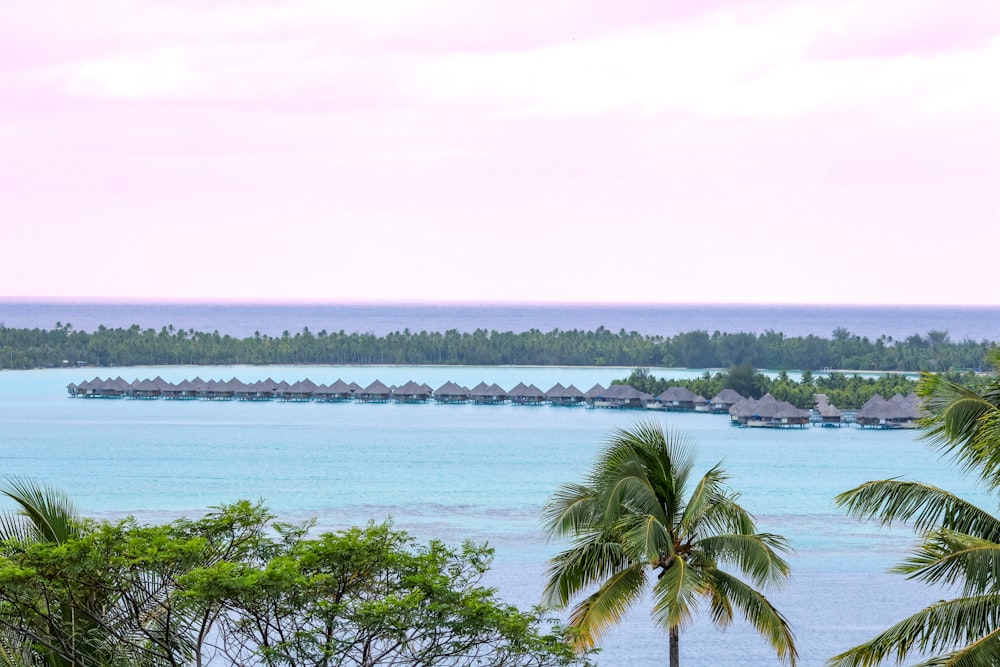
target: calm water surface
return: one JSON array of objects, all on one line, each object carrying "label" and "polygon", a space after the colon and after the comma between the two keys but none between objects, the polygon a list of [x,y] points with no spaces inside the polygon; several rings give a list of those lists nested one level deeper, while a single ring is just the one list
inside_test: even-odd
[{"label": "calm water surface", "polygon": [[[94,371],[49,370],[0,372],[0,460],[5,474],[30,476],[68,491],[87,514],[111,518],[131,513],[146,521],[167,520],[241,498],[262,499],[285,520],[316,518],[321,529],[333,529],[388,517],[422,538],[487,541],[496,548],[496,562],[488,583],[497,586],[505,600],[527,607],[539,601],[545,562],[561,545],[547,543],[539,527],[540,508],[558,484],[581,479],[610,429],[632,424],[645,413],[575,408],[458,405],[328,404],[95,400],[67,399],[64,385],[90,378]],[[819,666],[832,655],[867,638],[904,615],[942,596],[884,572],[913,540],[905,530],[889,531],[843,518],[833,507],[832,496],[872,478],[903,476],[939,484],[992,506],[976,487],[942,462],[910,433],[815,428],[785,431],[733,429],[725,416],[682,414],[658,417],[695,438],[702,469],[722,460],[746,506],[757,514],[761,529],[784,534],[795,547],[793,579],[786,589],[770,596],[795,625],[804,666]],[[412,378],[436,386],[448,379],[470,386],[482,380],[507,386],[523,380],[546,388],[558,381],[584,388],[624,375],[622,369],[594,368],[328,367],[118,368],[127,380],[160,374],[170,382],[192,377],[332,381],[339,377],[364,384],[376,378],[395,385]],[[681,637],[686,663],[734,666],[779,664],[755,634],[738,623],[722,635],[701,619]],[[663,665],[666,639],[651,625],[646,608],[638,610],[606,642],[601,665]]]}]

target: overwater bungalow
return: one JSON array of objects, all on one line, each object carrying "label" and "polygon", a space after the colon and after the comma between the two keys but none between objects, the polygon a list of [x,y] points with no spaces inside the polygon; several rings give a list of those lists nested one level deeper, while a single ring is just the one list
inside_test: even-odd
[{"label": "overwater bungalow", "polygon": [[722,390],[714,397],[709,402],[709,408],[712,413],[728,413],[730,408],[744,398],[741,394],[730,388],[727,388]]},{"label": "overwater bungalow", "polygon": [[509,399],[513,405],[542,405],[545,401],[545,393],[533,384],[527,385],[523,383],[519,383],[507,392]]},{"label": "overwater bungalow", "polygon": [[629,385],[613,384],[594,400],[593,406],[603,408],[627,409],[644,408],[647,404],[655,399],[652,395],[638,390]]},{"label": "overwater bungalow", "polygon": [[822,393],[818,393],[813,395],[815,402],[815,407],[813,411],[813,421],[827,427],[839,427],[844,423],[842,411],[829,402],[828,396]]},{"label": "overwater bungalow", "polygon": [[499,405],[505,403],[508,397],[507,392],[495,384],[488,385],[484,382],[481,382],[470,391],[469,397],[474,403],[482,405]]},{"label": "overwater bungalow", "polygon": [[787,402],[777,400],[768,392],[760,399],[745,398],[730,408],[731,421],[735,425],[750,427],[760,427],[775,428],[796,426],[801,427],[809,425],[810,413],[806,410],[800,409]]},{"label": "overwater bungalow", "polygon": [[273,386],[267,384],[263,381],[258,381],[252,383],[240,382],[238,386],[234,385],[234,396],[237,400],[244,401],[257,401],[270,400],[273,396]]},{"label": "overwater bungalow", "polygon": [[552,405],[557,406],[577,406],[584,405],[584,393],[572,384],[567,387],[563,387],[560,382],[558,383],[545,393],[546,400]]},{"label": "overwater bungalow", "polygon": [[88,397],[93,394],[98,378],[94,378],[94,380],[85,380],[78,384],[71,384],[66,387],[71,397]]},{"label": "overwater bungalow", "polygon": [[909,428],[915,428],[919,426],[919,420],[924,413],[921,401],[915,394],[905,397],[898,393],[888,400],[876,393],[862,408],[855,416],[855,422],[863,428],[881,428],[886,429]]},{"label": "overwater bungalow", "polygon": [[130,390],[130,385],[120,376],[114,379],[101,380],[100,378],[95,378],[89,386],[85,397],[100,398],[123,398]]},{"label": "overwater bungalow", "polygon": [[162,377],[158,376],[153,379],[136,380],[130,385],[130,389],[127,395],[130,399],[156,399],[161,398],[165,389],[169,389],[170,386]]},{"label": "overwater bungalow", "polygon": [[182,400],[186,399],[190,400],[196,397],[192,395],[186,395],[186,391],[190,391],[191,381],[184,378],[180,383],[172,384],[167,388],[162,391],[162,396],[167,399],[172,400]]},{"label": "overwater bungalow", "polygon": [[816,409],[820,419],[820,423],[824,426],[828,427],[841,426],[843,422],[843,413],[834,405],[830,403],[824,402],[817,405]]},{"label": "overwater bungalow", "polygon": [[306,379],[298,381],[289,386],[278,394],[279,399],[285,401],[303,402],[311,400],[314,392],[319,386],[307,378]]},{"label": "overwater bungalow", "polygon": [[707,404],[707,401],[702,397],[698,396],[686,388],[677,386],[668,388],[647,405],[648,408],[668,410],[669,411],[694,411],[698,403],[697,399],[701,399],[701,404]]},{"label": "overwater bungalow", "polygon": [[384,403],[389,401],[391,394],[391,390],[383,383],[376,379],[375,381],[355,394],[357,400],[368,403],[373,402]]},{"label": "overwater bungalow", "polygon": [[429,400],[431,393],[425,389],[425,385],[419,384],[411,380],[401,386],[394,389],[391,396],[393,401],[401,403],[422,403]]},{"label": "overwater bungalow", "polygon": [[354,390],[345,382],[339,377],[335,382],[331,383],[321,395],[317,396],[318,399],[327,402],[344,402],[352,399],[354,395]]},{"label": "overwater bungalow", "polygon": [[453,382],[448,381],[433,392],[433,399],[439,403],[450,404],[459,404],[469,402],[470,390]]},{"label": "overwater bungalow", "polygon": [[586,403],[593,405],[595,401],[602,397],[606,389],[600,383],[596,384],[584,393],[584,399]]}]

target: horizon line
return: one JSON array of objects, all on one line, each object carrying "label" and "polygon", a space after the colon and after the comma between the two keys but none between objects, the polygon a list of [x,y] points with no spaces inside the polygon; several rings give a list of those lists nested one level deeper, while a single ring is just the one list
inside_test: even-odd
[{"label": "horizon line", "polygon": [[0,296],[0,304],[52,304],[69,305],[74,304],[143,305],[249,305],[272,306],[349,306],[460,307],[464,306],[485,307],[537,307],[650,308],[692,308],[717,307],[721,308],[748,307],[797,308],[801,307],[822,308],[967,308],[971,309],[1000,308],[1000,304],[972,303],[894,303],[890,302],[870,303],[844,302],[720,302],[662,302],[640,301],[633,302],[587,301],[454,300],[444,299],[409,300],[403,299],[343,299],[224,297],[111,297],[98,296]]}]

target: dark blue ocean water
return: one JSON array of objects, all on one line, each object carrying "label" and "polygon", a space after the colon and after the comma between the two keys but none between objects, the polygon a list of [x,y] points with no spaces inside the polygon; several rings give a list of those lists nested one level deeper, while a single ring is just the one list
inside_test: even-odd
[{"label": "dark blue ocean water", "polygon": [[771,329],[791,336],[817,335],[828,338],[837,327],[874,339],[884,335],[898,339],[935,330],[948,332],[951,340],[1000,340],[1000,307],[899,306],[733,305],[554,305],[523,304],[491,305],[475,304],[324,304],[196,303],[40,302],[0,300],[0,324],[17,328],[53,328],[57,322],[72,324],[78,330],[92,331],[99,326],[155,328],[166,326],[247,337],[257,332],[277,337],[284,331],[295,333],[307,327],[312,331],[385,334],[394,331],[473,331],[477,329],[520,332],[530,330],[593,330],[602,326],[613,331],[623,329],[649,335],[672,335],[695,330],[762,333]]}]

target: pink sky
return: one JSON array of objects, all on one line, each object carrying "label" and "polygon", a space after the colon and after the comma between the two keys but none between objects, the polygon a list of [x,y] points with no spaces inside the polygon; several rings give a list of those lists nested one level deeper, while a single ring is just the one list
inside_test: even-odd
[{"label": "pink sky", "polygon": [[0,193],[3,249],[0,296],[438,301],[1000,304],[995,266],[1000,221],[1000,5],[994,0],[810,0],[649,2],[538,0],[239,1],[52,0],[42,3],[7,3],[0,26]]}]

